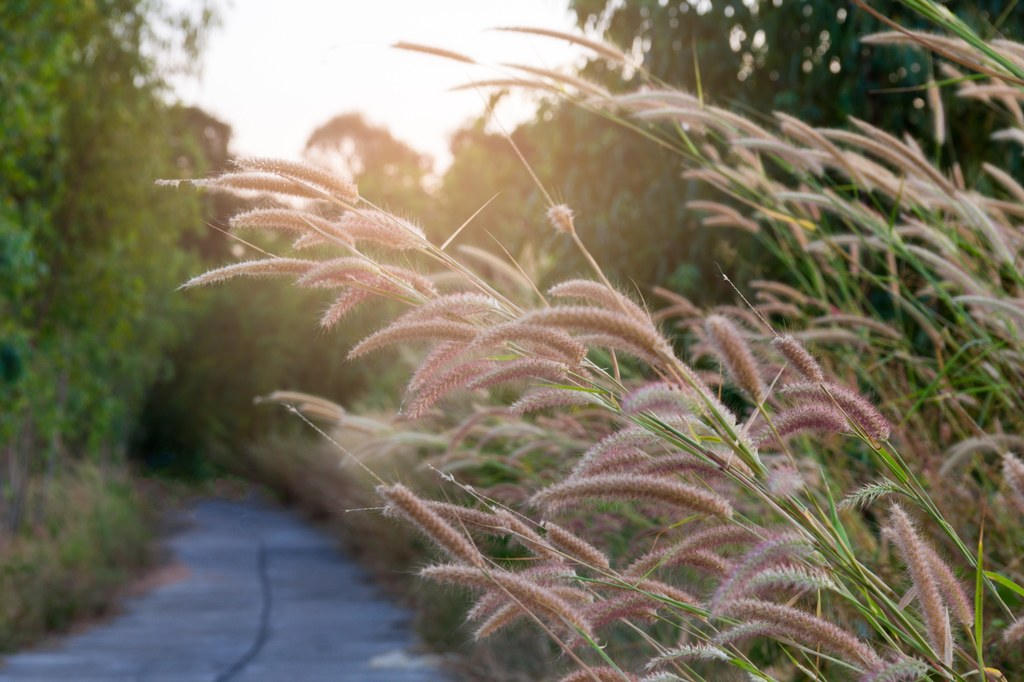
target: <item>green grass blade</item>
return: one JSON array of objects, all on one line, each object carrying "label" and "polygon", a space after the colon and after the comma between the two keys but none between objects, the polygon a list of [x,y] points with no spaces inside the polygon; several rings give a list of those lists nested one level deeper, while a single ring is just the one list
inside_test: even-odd
[{"label": "green grass blade", "polygon": [[992,571],[983,571],[985,577],[1009,589],[1024,598],[1024,587],[1022,587],[1012,580]]},{"label": "green grass blade", "polygon": [[977,551],[977,563],[975,572],[974,635],[977,660],[982,679],[986,678],[983,651],[983,628],[984,577],[983,560],[983,549],[984,525],[982,525],[979,535]]}]

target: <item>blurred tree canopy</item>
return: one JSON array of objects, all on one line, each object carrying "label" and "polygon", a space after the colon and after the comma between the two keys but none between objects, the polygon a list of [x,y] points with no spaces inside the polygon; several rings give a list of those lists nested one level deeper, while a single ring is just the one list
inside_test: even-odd
[{"label": "blurred tree canopy", "polygon": [[424,183],[431,166],[431,159],[395,138],[387,128],[369,123],[360,113],[350,112],[337,115],[313,131],[306,143],[304,154],[308,160],[356,181],[363,195],[370,198],[379,206],[415,216],[423,214],[427,209],[429,199]]},{"label": "blurred tree canopy", "polygon": [[[684,0],[680,2],[637,0],[621,3],[604,0],[570,0],[580,27],[602,31],[609,40],[642,54],[643,67],[654,77],[696,93],[699,87],[710,100],[757,117],[781,110],[815,126],[837,126],[854,116],[887,130],[908,133],[923,141],[933,141],[932,114],[926,104],[926,83],[945,80],[923,49],[863,46],[861,37],[890,28],[851,3],[825,0]],[[960,161],[973,171],[988,148],[986,131],[993,127],[993,116],[946,93],[947,128],[957,132],[948,148],[934,151],[947,162]],[[956,14],[986,36],[1007,35],[1021,37],[1024,8],[997,0],[974,0],[956,5]],[[905,28],[933,31],[935,27],[898,0],[875,0],[870,5]],[[605,81],[603,64],[593,61],[584,71]]]},{"label": "blurred tree canopy", "polygon": [[[132,451],[156,471],[186,478],[203,478],[222,465],[239,464],[239,455],[271,431],[306,427],[278,405],[254,405],[254,399],[280,389],[293,389],[328,396],[342,404],[383,402],[390,405],[392,389],[405,374],[392,358],[371,358],[358,363],[345,363],[345,354],[359,338],[384,321],[388,305],[358,312],[339,330],[325,332],[317,326],[317,312],[332,300],[325,292],[284,285],[279,281],[239,280],[220,286],[174,293],[190,309],[186,327],[174,345],[167,350],[166,370],[148,393],[132,442]],[[306,147],[307,159],[358,179],[362,191],[374,202],[420,216],[430,201],[422,183],[428,167],[425,158],[380,127],[368,123],[358,114],[341,114],[313,132]],[[189,275],[237,260],[258,257],[247,244],[226,236],[231,216],[260,204],[260,198],[249,200],[217,193],[203,195],[203,219],[211,228],[184,235],[187,247],[195,256]],[[197,178],[231,168],[230,127],[197,108],[177,109],[174,123],[181,127],[181,137],[195,142],[179,159],[179,175]],[[243,239],[271,252],[285,253],[291,241],[283,236],[245,234]],[[192,190],[182,190],[178,196],[198,196]],[[388,398],[375,401],[375,390]]]},{"label": "blurred tree canopy", "polygon": [[186,271],[190,255],[179,247],[184,235],[199,223],[201,203],[152,186],[155,178],[177,176],[179,157],[186,143],[173,124],[175,112],[166,102],[165,74],[193,62],[211,15],[207,11],[194,18],[166,12],[158,3],[141,0],[10,0],[0,13],[0,207],[0,455],[8,461],[7,497],[48,452],[51,465],[62,450],[107,455],[123,449],[145,392],[162,371],[165,350],[182,331],[183,307],[173,291]]}]

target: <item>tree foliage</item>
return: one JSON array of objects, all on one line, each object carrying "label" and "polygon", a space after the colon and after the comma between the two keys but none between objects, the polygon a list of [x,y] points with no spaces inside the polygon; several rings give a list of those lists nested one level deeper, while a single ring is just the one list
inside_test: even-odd
[{"label": "tree foliage", "polygon": [[[166,371],[148,393],[132,440],[132,452],[154,469],[172,476],[195,479],[205,477],[222,465],[234,467],[244,460],[243,454],[272,432],[304,426],[275,405],[256,405],[253,401],[278,389],[295,389],[328,395],[345,404],[374,402],[375,391],[385,394],[401,375],[394,363],[374,358],[359,364],[344,362],[345,354],[359,336],[380,323],[381,308],[355,316],[342,330],[322,331],[310,319],[310,311],[324,308],[331,301],[324,291],[298,287],[282,287],[276,282],[249,281],[228,286],[175,293],[190,311],[183,332],[165,356]],[[340,114],[312,133],[305,151],[310,160],[357,179],[366,195],[380,205],[393,205],[420,217],[429,198],[422,184],[427,165],[423,156],[392,136],[388,130],[366,122],[359,114]],[[225,194],[203,195],[203,217],[209,229],[185,235],[189,249],[196,255],[188,275],[229,262],[262,256],[253,246],[275,254],[289,251],[290,239],[280,235],[238,235],[240,241],[227,236],[231,215],[264,203],[264,198],[247,199]],[[179,176],[202,177],[231,169],[231,127],[197,108],[176,110],[175,123],[182,139],[195,142],[179,156]]]},{"label": "tree foliage", "polygon": [[[177,161],[187,143],[172,124],[174,112],[166,103],[165,74],[194,59],[208,14],[194,21],[165,11],[159,4],[142,0],[100,0],[84,3],[67,0],[7,1],[0,16],[0,123],[4,130],[0,146],[0,438],[15,479],[37,467],[42,454],[62,451],[117,452],[125,442],[144,394],[163,368],[163,352],[181,331],[182,304],[173,294],[191,257],[178,244],[199,220],[199,202],[153,187],[154,178],[177,175]],[[170,55],[174,59],[157,61],[157,55]]]},{"label": "tree foliage", "polygon": [[[887,130],[905,131],[921,140],[935,141],[933,111],[926,100],[929,81],[948,85],[948,74],[940,73],[927,53],[916,49],[865,45],[861,37],[891,28],[851,2],[836,3],[825,0],[795,0],[728,2],[717,0],[687,0],[672,3],[655,0],[632,0],[623,4],[601,0],[571,0],[579,26],[602,31],[607,38],[620,45],[635,46],[646,71],[658,79],[703,95],[718,104],[734,107],[744,113],[782,111],[815,126],[843,126],[851,115]],[[958,132],[946,148],[934,150],[948,163],[959,161],[974,171],[983,152],[990,152],[986,132],[993,131],[994,117],[944,94],[945,129]],[[957,15],[989,37],[1021,34],[1024,8],[994,0],[977,0],[957,7]],[[905,28],[931,30],[932,26],[898,0],[870,2],[879,13]],[[585,69],[599,78],[605,70],[596,61]]]},{"label": "tree foliage", "polygon": [[416,215],[427,209],[428,197],[423,186],[430,167],[430,159],[394,137],[387,128],[368,122],[360,113],[350,112],[337,115],[313,131],[307,141],[304,153],[309,160],[355,180],[365,196],[373,198],[378,205],[399,207]]}]

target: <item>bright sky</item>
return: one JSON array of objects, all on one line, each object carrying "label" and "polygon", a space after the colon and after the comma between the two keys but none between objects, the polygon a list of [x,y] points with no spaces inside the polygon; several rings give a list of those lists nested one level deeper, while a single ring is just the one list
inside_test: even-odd
[{"label": "bright sky", "polygon": [[[387,126],[397,138],[434,157],[442,167],[448,163],[447,138],[457,127],[484,109],[483,95],[477,91],[447,92],[448,88],[476,79],[504,77],[508,74],[388,47],[399,40],[455,50],[489,64],[516,62],[551,68],[569,65],[580,51],[564,42],[521,34],[487,31],[498,26],[524,26],[574,30],[573,18],[565,0],[234,0],[222,4],[222,26],[209,37],[201,78],[178,86],[183,103],[197,105],[233,126],[233,152],[297,158],[312,130],[336,114],[356,110],[363,112],[371,122]],[[502,124],[511,129],[517,122],[528,118],[533,105],[522,95],[497,110]],[[171,5],[186,8],[199,3],[195,0],[175,0]]]}]

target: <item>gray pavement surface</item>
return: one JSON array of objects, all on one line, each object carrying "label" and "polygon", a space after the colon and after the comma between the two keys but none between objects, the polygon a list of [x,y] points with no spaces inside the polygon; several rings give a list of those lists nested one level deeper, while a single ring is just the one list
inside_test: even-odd
[{"label": "gray pavement surface", "polygon": [[436,657],[417,655],[410,625],[411,613],[387,600],[358,565],[338,552],[332,540],[293,515],[257,501],[235,502],[213,500],[201,502],[189,512],[185,528],[167,540],[175,559],[183,565],[182,578],[125,603],[122,615],[48,647],[10,656],[0,668],[0,682],[438,682],[449,678],[438,670]]}]

